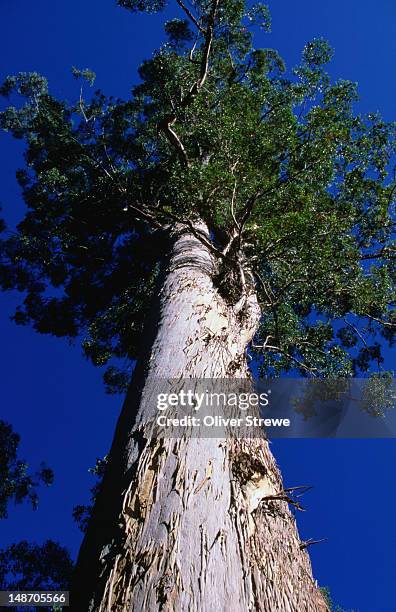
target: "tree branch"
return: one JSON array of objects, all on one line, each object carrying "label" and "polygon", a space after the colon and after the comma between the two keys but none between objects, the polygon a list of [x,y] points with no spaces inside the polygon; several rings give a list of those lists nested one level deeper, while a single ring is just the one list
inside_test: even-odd
[{"label": "tree branch", "polygon": [[310,539],[306,541],[302,541],[299,546],[300,550],[304,550],[305,549],[311,545],[319,543],[321,543],[327,540],[327,538],[323,538],[318,540]]},{"label": "tree branch", "polygon": [[378,323],[384,326],[385,327],[393,329],[396,329],[396,323],[394,323],[380,319],[371,315],[365,313],[360,316],[362,316]]},{"label": "tree branch", "polygon": [[385,246],[380,249],[380,251],[372,253],[368,253],[364,254],[360,257],[360,260],[367,260],[383,258],[386,259],[395,259],[396,257],[396,249],[393,245],[389,247]]},{"label": "tree branch", "polygon": [[343,320],[356,334],[360,339],[365,347],[365,348],[369,348],[368,347],[367,343],[364,337],[361,333],[357,328],[357,327],[352,324],[345,316],[343,319]]},{"label": "tree branch", "polygon": [[282,348],[277,346],[267,345],[265,350],[268,350],[279,353],[291,361],[293,361],[300,368],[309,373],[316,378],[318,374],[314,373],[319,371],[319,369],[315,367],[309,367],[302,361],[290,354]]},{"label": "tree branch", "polygon": [[180,7],[185,13],[200,32],[204,35],[205,35],[205,30],[204,30],[199,22],[186,5],[180,0],[176,0],[177,3]]},{"label": "tree branch", "polygon": [[187,153],[180,139],[177,134],[172,127],[176,121],[176,116],[173,112],[172,114],[166,115],[162,121],[161,119],[159,126],[162,130],[170,143],[176,150],[183,166],[187,167],[189,163]]},{"label": "tree branch", "polygon": [[[205,37],[204,39],[203,52],[198,79],[194,83],[185,97],[181,100],[180,108],[185,109],[193,100],[204,84],[208,75],[210,53],[213,41],[215,20],[220,0],[213,0],[211,10],[209,14],[207,27],[204,33]],[[188,167],[189,161],[185,148],[173,127],[177,119],[176,113],[172,112],[164,117],[164,119],[160,122],[159,127],[165,134],[168,140],[177,152],[183,165]]]}]

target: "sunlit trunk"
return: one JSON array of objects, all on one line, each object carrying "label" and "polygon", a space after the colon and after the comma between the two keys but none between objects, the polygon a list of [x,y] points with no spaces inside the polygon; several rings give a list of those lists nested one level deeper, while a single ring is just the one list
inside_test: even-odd
[{"label": "sunlit trunk", "polygon": [[147,360],[137,370],[118,425],[112,448],[110,466],[96,510],[80,553],[72,599],[73,609],[99,611],[135,611],[213,612],[219,610],[242,612],[249,610],[302,612],[328,610],[313,580],[308,554],[302,547],[287,501],[266,499],[282,491],[281,476],[265,439],[230,439],[187,437],[158,439],[145,437],[144,422],[155,416],[156,406],[153,398],[158,389],[158,379],[217,378],[244,378],[248,376],[246,349],[256,330],[260,314],[256,297],[252,292],[238,311],[225,301],[214,284],[215,268],[210,250],[192,234],[182,230],[174,232],[174,245],[160,295],[160,311]]}]

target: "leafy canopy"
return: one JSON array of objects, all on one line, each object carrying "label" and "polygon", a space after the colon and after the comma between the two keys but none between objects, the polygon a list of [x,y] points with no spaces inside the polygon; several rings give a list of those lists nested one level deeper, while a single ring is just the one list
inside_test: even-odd
[{"label": "leafy canopy", "polygon": [[[198,217],[210,226],[210,247],[218,263],[218,286],[230,302],[235,302],[255,284],[264,314],[256,342],[264,373],[297,368],[301,373],[317,376],[350,375],[370,370],[373,361],[381,371],[383,339],[393,344],[396,329],[394,215],[396,185],[393,164],[395,149],[395,124],[386,124],[378,114],[355,114],[356,86],[348,81],[331,82],[325,68],[333,53],[325,41],[316,39],[305,46],[300,65],[289,74],[276,51],[253,46],[254,29],[269,30],[270,18],[267,6],[235,0],[175,0],[181,16],[164,23],[168,41],[139,67],[139,79],[127,100],[114,99],[97,90],[85,100],[82,89],[74,105],[50,95],[45,79],[36,73],[7,77],[0,92],[16,101],[0,115],[1,128],[26,141],[26,167],[16,173],[28,209],[15,234],[5,232],[1,246],[0,277],[3,288],[22,290],[25,298],[13,317],[18,324],[32,323],[39,332],[69,337],[84,335],[84,353],[97,365],[111,364],[105,375],[108,390],[124,386],[126,376],[114,366],[112,359],[133,360],[144,317],[166,249],[165,238],[171,223],[180,222],[191,228]],[[158,12],[165,8],[165,0],[119,0],[118,4],[132,11]],[[93,82],[94,74],[89,70],[73,69],[74,76]]]},{"label": "leafy canopy", "polygon": [[41,545],[28,543],[27,541],[22,541],[0,550],[0,590],[64,590],[70,587],[73,565],[68,551],[52,540],[47,540]]}]

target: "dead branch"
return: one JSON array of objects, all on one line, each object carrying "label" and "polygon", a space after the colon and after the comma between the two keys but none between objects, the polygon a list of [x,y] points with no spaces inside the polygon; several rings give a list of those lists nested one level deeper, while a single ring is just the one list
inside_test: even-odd
[{"label": "dead branch", "polygon": [[297,500],[295,500],[291,497],[283,490],[276,494],[263,497],[261,501],[263,502],[276,501],[284,501],[296,508],[297,510],[301,511],[305,511],[305,507],[304,509]]},{"label": "dead branch", "polygon": [[323,538],[318,540],[310,539],[306,541],[302,541],[299,546],[300,550],[304,550],[305,549],[311,545],[317,544],[323,542],[327,540],[327,538]]}]

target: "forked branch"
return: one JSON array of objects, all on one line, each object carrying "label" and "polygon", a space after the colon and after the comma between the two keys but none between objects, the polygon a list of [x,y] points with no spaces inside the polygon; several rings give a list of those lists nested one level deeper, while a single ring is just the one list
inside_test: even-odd
[{"label": "forked branch", "polygon": [[[220,0],[213,0],[210,12],[208,17],[206,29],[202,32],[204,36],[203,51],[198,79],[195,81],[186,95],[181,101],[180,108],[182,110],[189,106],[201,89],[207,78],[209,67],[209,61],[214,35],[214,30],[217,12]],[[160,123],[159,127],[164,133],[170,143],[176,150],[183,165],[188,166],[189,162],[186,150],[180,138],[177,134],[173,127],[176,122],[177,118],[176,112],[174,111],[166,115]],[[189,16],[201,31],[201,27],[192,14]],[[185,12],[188,8],[178,2]]]}]

